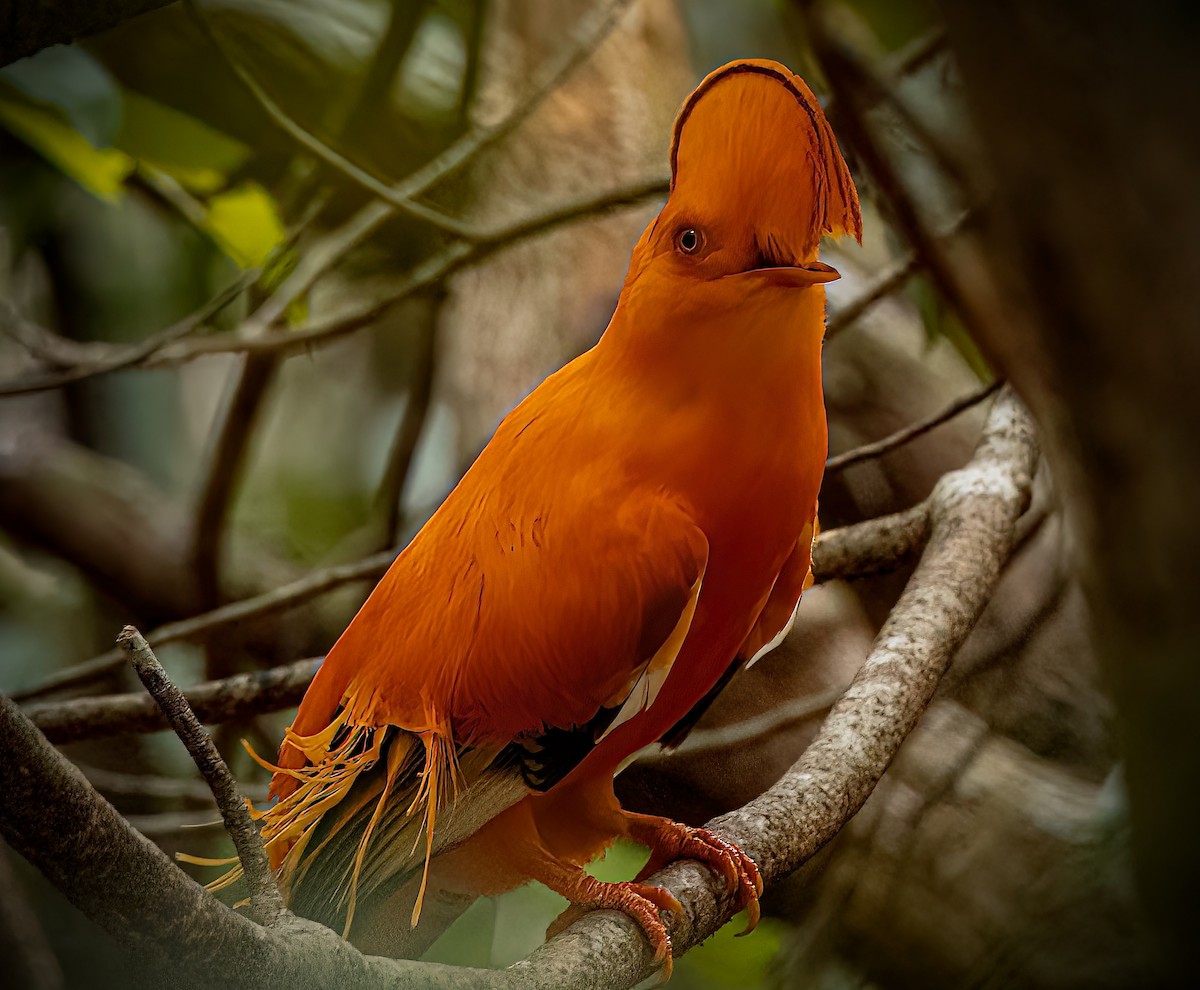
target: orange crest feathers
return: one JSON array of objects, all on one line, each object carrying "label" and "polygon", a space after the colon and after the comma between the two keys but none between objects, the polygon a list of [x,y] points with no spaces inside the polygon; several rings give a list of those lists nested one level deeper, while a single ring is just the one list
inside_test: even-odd
[{"label": "orange crest feathers", "polygon": [[716,196],[743,205],[748,213],[772,216],[772,237],[797,259],[814,257],[821,236],[851,234],[861,242],[862,222],[857,192],[831,128],[815,96],[801,78],[777,62],[757,59],[732,62],[710,73],[685,102],[676,120],[671,150],[672,198],[691,193],[699,201]]}]

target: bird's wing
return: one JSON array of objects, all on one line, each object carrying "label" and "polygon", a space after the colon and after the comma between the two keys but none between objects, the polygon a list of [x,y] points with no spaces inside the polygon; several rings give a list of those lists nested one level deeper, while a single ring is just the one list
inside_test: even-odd
[{"label": "bird's wing", "polygon": [[752,665],[776,647],[785,639],[792,628],[802,595],[813,583],[811,568],[811,551],[818,521],[814,515],[813,521],[806,526],[776,578],[754,624],[733,661],[709,691],[677,722],[658,740],[665,748],[672,749],[681,743],[738,671]]},{"label": "bird's wing", "polygon": [[792,553],[784,564],[754,625],[739,651],[738,657],[745,659],[745,666],[750,667],[782,642],[791,630],[802,594],[813,582],[811,567],[811,551],[815,535],[816,521],[815,516],[801,534]]},{"label": "bird's wing", "polygon": [[394,886],[531,791],[549,789],[583,760],[608,728],[652,704],[690,628],[707,561],[708,541],[680,504],[660,493],[631,492],[619,500],[564,498],[547,509],[520,511],[496,497],[474,499],[470,486],[456,498],[471,510],[438,517],[385,577],[329,656],[287,737],[273,788],[282,800],[265,812],[263,835],[283,880],[300,902],[327,906],[348,931],[356,897]]}]

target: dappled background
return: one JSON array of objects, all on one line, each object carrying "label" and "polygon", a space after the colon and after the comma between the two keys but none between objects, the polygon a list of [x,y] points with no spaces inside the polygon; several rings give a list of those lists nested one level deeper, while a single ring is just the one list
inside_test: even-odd
[{"label": "dappled background", "polygon": [[[69,48],[51,48],[0,71],[0,690],[34,705],[68,696],[133,691],[135,678],[105,655],[124,622],[151,631],[317,574],[308,594],[240,621],[151,637],[176,682],[187,685],[322,655],[361,602],[382,562],[339,577],[330,570],[403,545],[459,477],[504,414],[548,374],[595,342],[612,311],[634,240],[664,198],[670,125],[678,104],[705,73],[735,56],[777,57],[801,73],[823,97],[864,197],[864,245],[829,244],[822,255],[844,275],[831,289],[825,372],[832,455],[886,436],[988,386],[994,378],[939,283],[911,254],[911,208],[871,177],[799,6],[765,0],[562,0],[244,0],[172,5]],[[729,928],[678,963],[678,987],[1130,986],[1154,982],[1153,954],[1131,892],[1123,793],[1062,511],[1043,467],[1013,563],[932,707],[862,813],[825,853],[765,901],[768,918],[751,938],[734,941]],[[700,823],[761,793],[794,761],[856,669],[907,577],[903,560],[886,576],[814,587],[786,644],[733,683],[677,755],[649,754],[618,781],[626,804]],[[883,83],[861,86],[854,117],[870,121],[930,239],[951,246],[985,196],[958,76],[931,4],[864,0],[837,5],[824,26]],[[120,734],[69,745],[68,754],[135,825],[168,850],[227,855],[227,842],[192,765],[173,734]],[[0,967],[38,964],[70,986],[130,986],[129,960],[19,859],[0,850],[0,913],[23,938],[0,939]],[[915,505],[972,452],[983,405],[884,455],[831,470],[820,499],[825,529]],[[563,901],[538,887],[477,904],[429,950],[429,959],[505,966],[534,948]],[[238,743],[271,753],[291,713],[226,720],[213,732],[250,795],[262,797],[266,778]],[[619,847],[598,868],[606,878],[631,875],[638,852]]]}]

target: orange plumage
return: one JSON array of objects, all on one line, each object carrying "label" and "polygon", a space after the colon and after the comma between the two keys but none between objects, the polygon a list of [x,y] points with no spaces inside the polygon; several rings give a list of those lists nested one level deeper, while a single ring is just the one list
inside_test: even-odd
[{"label": "orange plumage", "polygon": [[673,906],[670,896],[641,884],[599,884],[579,868],[621,834],[652,846],[652,867],[681,854],[704,859],[729,876],[742,903],[754,906],[758,891],[753,863],[705,832],[621,810],[613,796],[613,773],[642,746],[672,736],[730,667],[752,658],[784,631],[805,584],[827,439],[820,366],[826,283],[837,274],[816,259],[823,233],[862,235],[857,196],[828,124],[806,84],[777,62],[742,61],[718,69],[686,100],[674,128],[671,196],[638,242],[613,320],[597,345],[548,379],[506,417],[472,468],[385,576],[323,663],[282,746],[272,790],[279,802],[261,815],[269,851],[292,904],[378,951],[395,916],[417,923],[425,886],[490,895],[536,878],[584,906],[618,906],[635,916],[669,965],[669,943],[657,912]]}]

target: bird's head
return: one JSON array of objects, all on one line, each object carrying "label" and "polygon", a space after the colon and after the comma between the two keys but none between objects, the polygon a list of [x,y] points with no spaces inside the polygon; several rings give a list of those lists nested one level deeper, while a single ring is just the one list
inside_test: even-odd
[{"label": "bird's head", "polygon": [[824,234],[851,234],[861,241],[861,217],[856,189],[822,109],[805,83],[783,65],[769,60],[744,60],[728,64],[708,75],[683,105],[676,120],[671,151],[672,185],[666,205],[644,234],[635,251],[627,286],[650,270],[668,278],[705,281],[732,279],[743,283],[800,288],[835,280],[838,272],[817,260],[818,243]]}]

